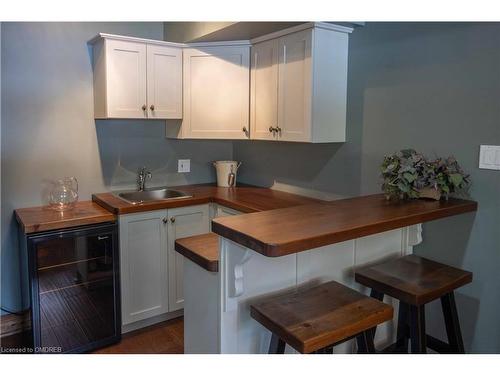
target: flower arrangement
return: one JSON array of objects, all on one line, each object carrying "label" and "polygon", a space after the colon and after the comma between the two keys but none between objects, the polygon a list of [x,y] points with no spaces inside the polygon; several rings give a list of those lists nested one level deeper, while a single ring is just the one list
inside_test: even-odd
[{"label": "flower arrangement", "polygon": [[386,195],[387,199],[405,199],[428,198],[439,199],[443,197],[447,200],[450,194],[461,195],[466,195],[470,182],[469,175],[465,174],[455,158],[450,156],[446,159],[438,158],[434,160],[429,160],[425,158],[423,154],[419,153],[412,149],[406,149],[385,157],[381,167],[381,171],[383,180],[382,189]]}]

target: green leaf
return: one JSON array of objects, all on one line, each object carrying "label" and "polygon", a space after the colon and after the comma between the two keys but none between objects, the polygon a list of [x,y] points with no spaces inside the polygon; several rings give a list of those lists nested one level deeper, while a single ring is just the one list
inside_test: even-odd
[{"label": "green leaf", "polygon": [[410,190],[409,186],[408,186],[405,184],[401,182],[400,181],[397,185],[400,191],[405,192],[405,193],[409,191]]},{"label": "green leaf", "polygon": [[409,183],[411,183],[416,180],[417,176],[416,174],[408,173],[404,173],[403,176]]},{"label": "green leaf", "polygon": [[450,175],[449,177],[451,182],[455,187],[459,187],[463,181],[463,177],[461,174],[455,173]]}]

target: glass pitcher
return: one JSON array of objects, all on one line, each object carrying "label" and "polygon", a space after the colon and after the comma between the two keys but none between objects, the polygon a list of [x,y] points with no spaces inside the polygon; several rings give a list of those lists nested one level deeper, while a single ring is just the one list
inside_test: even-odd
[{"label": "glass pitcher", "polygon": [[66,178],[55,180],[53,183],[53,187],[49,194],[49,204],[51,208],[60,211],[65,211],[73,208],[78,199],[78,180],[74,177],[64,177]]}]

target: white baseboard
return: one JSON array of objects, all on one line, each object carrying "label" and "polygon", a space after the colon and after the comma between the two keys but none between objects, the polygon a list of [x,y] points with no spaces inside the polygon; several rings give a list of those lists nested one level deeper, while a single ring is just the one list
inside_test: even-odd
[{"label": "white baseboard", "polygon": [[163,314],[153,317],[139,321],[124,325],[122,325],[122,334],[130,332],[152,325],[165,321],[167,321],[178,317],[183,316],[183,309]]}]

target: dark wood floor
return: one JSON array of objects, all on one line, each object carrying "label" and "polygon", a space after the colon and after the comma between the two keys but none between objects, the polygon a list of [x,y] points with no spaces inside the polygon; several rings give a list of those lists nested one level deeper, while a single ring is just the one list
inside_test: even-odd
[{"label": "dark wood floor", "polygon": [[[103,348],[93,352],[96,354],[183,354],[183,318],[181,317],[165,322],[164,322],[129,333],[122,335],[122,340],[117,344]],[[6,348],[16,348],[27,346],[29,341],[28,331],[0,339],[0,346]]]},{"label": "dark wood floor", "polygon": [[120,343],[92,352],[96,354],[183,354],[183,318],[178,318],[169,321],[161,323],[126,334],[122,335],[122,339]]}]

